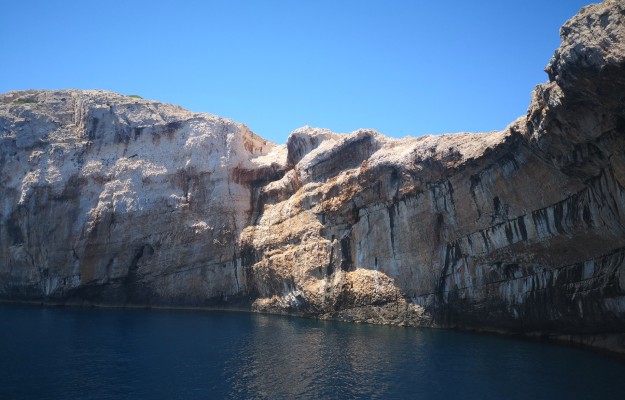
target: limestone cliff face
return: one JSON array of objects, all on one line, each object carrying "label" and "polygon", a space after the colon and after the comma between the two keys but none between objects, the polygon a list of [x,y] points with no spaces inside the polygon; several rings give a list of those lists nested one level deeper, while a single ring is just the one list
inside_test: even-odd
[{"label": "limestone cliff face", "polygon": [[0,246],[0,293],[7,298],[46,298],[116,304],[202,304],[206,300],[242,293],[242,266],[237,260],[237,240],[249,221],[251,188],[234,180],[233,169],[255,167],[254,159],[266,153],[275,146],[256,136],[244,126],[217,117],[192,113],[176,107],[100,91],[33,92],[8,93],[1,97],[0,120],[1,213]]},{"label": "limestone cliff face", "polygon": [[501,132],[391,139],[366,129],[343,135],[307,127],[292,132],[285,147],[268,143],[234,122],[154,102],[99,91],[13,92],[0,96],[0,296],[7,299],[31,299],[72,303],[134,305],[237,305],[267,311],[364,322],[468,328],[562,337],[625,352],[625,63],[625,3],[609,0],[585,8],[562,28],[562,43],[547,68],[549,82],[536,88],[527,114]]}]

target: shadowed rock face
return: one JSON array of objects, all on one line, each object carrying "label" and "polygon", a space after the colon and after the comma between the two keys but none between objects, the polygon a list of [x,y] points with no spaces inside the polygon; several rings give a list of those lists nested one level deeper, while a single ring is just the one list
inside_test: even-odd
[{"label": "shadowed rock face", "polygon": [[100,91],[41,91],[13,92],[0,96],[0,296],[5,299],[44,301],[77,304],[195,306],[220,305],[341,320],[421,326],[455,327],[556,337],[625,352],[625,44],[625,6],[621,0],[586,7],[562,28],[562,43],[547,68],[549,82],[536,88],[527,114],[501,132],[431,136],[395,140],[366,129],[343,135],[305,126],[292,133],[285,146],[276,146],[251,133],[245,126],[210,115],[192,113],[177,107]]}]

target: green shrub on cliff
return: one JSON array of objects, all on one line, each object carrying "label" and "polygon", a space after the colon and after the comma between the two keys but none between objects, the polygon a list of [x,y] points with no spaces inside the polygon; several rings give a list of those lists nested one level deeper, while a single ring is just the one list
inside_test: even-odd
[{"label": "green shrub on cliff", "polygon": [[19,99],[14,101],[14,104],[28,104],[37,103],[37,100],[33,98],[21,98]]}]

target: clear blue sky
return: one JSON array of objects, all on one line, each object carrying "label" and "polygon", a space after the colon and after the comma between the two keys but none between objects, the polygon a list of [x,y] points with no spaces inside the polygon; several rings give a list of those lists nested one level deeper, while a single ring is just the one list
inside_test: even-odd
[{"label": "clear blue sky", "polygon": [[590,1],[573,0],[463,1],[320,0],[278,1],[263,0],[177,1],[162,2],[157,0],[56,1],[3,0],[0,10],[0,93],[11,90],[72,88],[109,90],[180,105],[194,111],[212,113],[244,123],[263,137],[283,144],[291,130],[304,125],[325,127],[341,133],[361,128],[373,128],[387,135],[397,137],[464,131],[480,132],[501,129],[526,111],[534,85],[548,79],[543,69],[560,42],[559,26]]}]

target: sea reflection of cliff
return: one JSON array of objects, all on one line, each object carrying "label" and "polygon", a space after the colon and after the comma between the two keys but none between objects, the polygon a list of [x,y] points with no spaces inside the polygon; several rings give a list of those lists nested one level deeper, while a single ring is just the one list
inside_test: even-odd
[{"label": "sea reflection of cliff", "polygon": [[[413,344],[419,342],[422,331],[392,327],[385,329],[363,325],[329,323],[320,325],[319,321],[300,321],[296,323],[291,319],[260,315],[256,320],[257,328],[254,335],[247,338],[238,353],[238,357],[227,364],[225,373],[233,388],[234,396],[248,398],[273,398],[320,397],[324,398],[381,397],[388,392],[395,378],[393,371],[401,370],[402,364],[415,363],[424,365],[423,353],[404,355],[401,346],[388,346],[389,343],[407,341],[411,335]],[[413,350],[421,347],[414,345]]]},{"label": "sea reflection of cliff", "polygon": [[[617,378],[622,368],[590,353],[564,347],[492,336],[437,330],[350,324],[265,315],[255,315],[250,318],[251,328],[244,331],[245,337],[235,337],[224,364],[223,377],[229,388],[228,399],[372,399],[402,398],[445,399],[452,398],[475,399],[492,399],[561,398],[564,392],[568,398],[618,398],[623,382]],[[580,378],[592,375],[593,381]]]}]

